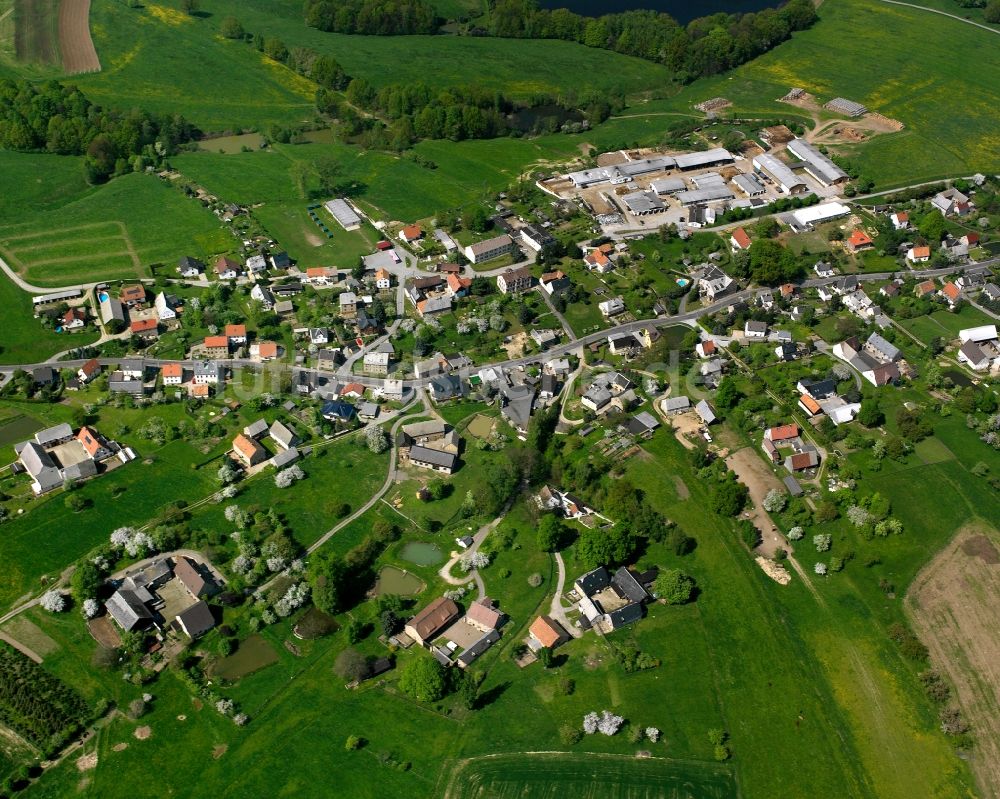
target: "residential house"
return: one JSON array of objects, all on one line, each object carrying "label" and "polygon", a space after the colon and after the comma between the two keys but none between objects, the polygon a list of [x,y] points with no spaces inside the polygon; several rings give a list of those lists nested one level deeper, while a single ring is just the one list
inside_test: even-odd
[{"label": "residential house", "polygon": [[883,364],[866,364],[866,367],[861,370],[862,377],[869,381],[873,385],[880,387],[888,384],[897,382],[900,377],[899,369],[896,364],[891,362]]},{"label": "residential house", "polygon": [[559,331],[548,329],[539,329],[535,328],[530,331],[530,335],[538,347],[543,350],[547,348],[551,345],[557,343],[559,339]]},{"label": "residential house", "polygon": [[569,288],[571,284],[570,278],[560,270],[551,272],[547,272],[542,275],[540,279],[540,285],[547,294],[552,295],[562,292]]},{"label": "residential house", "polygon": [[910,223],[908,212],[904,211],[898,211],[900,212],[895,212],[890,215],[890,220],[895,230],[903,230],[908,228]]},{"label": "residential house", "polygon": [[501,415],[521,434],[527,433],[535,397],[535,389],[526,385],[504,387],[500,394],[501,404]]},{"label": "residential house", "polygon": [[267,460],[269,456],[267,452],[256,439],[249,437],[243,433],[239,433],[233,440],[233,452],[236,457],[248,467],[252,467]]},{"label": "residential house", "polygon": [[215,626],[215,620],[211,610],[206,601],[200,600],[177,615],[174,622],[177,628],[193,639],[199,637],[210,630]]},{"label": "residential house", "polygon": [[[302,293],[303,289],[303,284],[298,281],[288,281],[281,283],[272,285],[271,289],[273,294],[277,297],[285,298]],[[279,313],[282,312],[276,307]]]},{"label": "residential house", "polygon": [[520,236],[525,245],[536,252],[540,252],[547,247],[550,247],[556,243],[556,239],[543,228],[539,228],[532,225],[526,225],[520,229]]},{"label": "residential house", "polygon": [[943,285],[940,292],[943,297],[951,308],[955,306],[961,298],[961,291],[953,282],[949,281]]},{"label": "residential house", "polygon": [[705,425],[711,425],[717,418],[713,410],[707,401],[703,399],[699,401],[695,407],[696,412]]},{"label": "residential house", "polygon": [[259,283],[255,283],[250,292],[250,297],[261,305],[263,310],[269,311],[275,308],[275,297],[269,288]]},{"label": "residential house", "polygon": [[791,423],[789,424],[781,425],[767,429],[764,434],[764,439],[776,444],[789,441],[798,438],[800,434],[800,430],[797,424]]},{"label": "residential house", "polygon": [[196,385],[216,385],[224,381],[224,367],[214,361],[204,361],[193,364],[192,382]]},{"label": "residential house", "polygon": [[405,243],[411,243],[420,240],[424,235],[423,229],[416,225],[410,225],[403,227],[399,234],[399,239]]},{"label": "residential house", "polygon": [[204,338],[202,349],[206,357],[213,359],[223,359],[228,358],[229,352],[229,339],[224,335],[209,336]]},{"label": "residential house", "polygon": [[713,265],[707,265],[694,275],[702,298],[712,302],[733,290],[734,281],[718,267]]},{"label": "residential house", "polygon": [[275,420],[267,431],[270,437],[281,450],[288,450],[295,446],[298,442],[298,438],[293,431],[283,424],[280,420]]},{"label": "residential house", "polygon": [[385,268],[381,268],[375,271],[375,284],[377,289],[384,290],[391,288],[392,280],[391,274]]},{"label": "residential house", "polygon": [[363,369],[366,374],[381,375],[388,374],[390,358],[389,354],[384,352],[369,352],[364,355],[363,362]]},{"label": "residential house", "polygon": [[83,447],[92,460],[98,461],[105,459],[112,455],[112,451],[105,440],[92,428],[88,426],[82,426],[77,434],[76,438]]},{"label": "residential house", "polygon": [[404,391],[404,386],[402,380],[398,379],[392,379],[386,378],[383,384],[382,392],[384,397],[388,400],[397,402],[402,400]]},{"label": "residential house", "polygon": [[970,210],[969,198],[961,192],[953,188],[938,193],[931,201],[931,204],[945,216],[963,216],[968,214]]},{"label": "residential house", "polygon": [[529,637],[528,646],[535,651],[543,648],[554,649],[570,637],[558,622],[547,615],[540,615],[534,620],[529,628]]},{"label": "residential house", "polygon": [[173,575],[187,590],[193,598],[200,599],[210,594],[215,587],[214,579],[205,575],[192,560],[183,556],[176,556],[174,562]]},{"label": "residential house", "polygon": [[307,267],[305,281],[314,286],[330,286],[331,278],[336,279],[336,270],[332,270],[333,274],[331,276],[331,270],[326,267],[318,266],[320,267]]},{"label": "residential house", "polygon": [[959,362],[967,365],[972,369],[976,371],[981,371],[989,368],[992,359],[977,342],[969,340],[964,342],[958,349],[957,358]]},{"label": "residential house", "polygon": [[335,371],[343,361],[343,355],[339,349],[322,349],[317,352],[317,368],[324,371]]},{"label": "residential house", "polygon": [[119,367],[124,376],[129,379],[140,380],[144,380],[146,373],[146,363],[142,358],[136,359],[124,359],[119,363]]},{"label": "residential house", "polygon": [[87,317],[86,310],[78,307],[74,307],[67,310],[61,319],[61,326],[64,331],[80,329],[85,326]]},{"label": "residential house", "polygon": [[729,241],[730,245],[734,252],[746,250],[751,246],[751,241],[749,236],[746,232],[744,228],[740,227],[733,231]]},{"label": "residential house", "polygon": [[457,467],[458,458],[456,454],[418,445],[409,447],[407,458],[411,465],[451,475]]},{"label": "residential house", "polygon": [[119,294],[119,298],[120,302],[129,308],[135,309],[144,307],[146,304],[146,290],[143,284],[139,283],[122,285]]},{"label": "residential house", "polygon": [[[937,285],[933,279],[929,279],[922,282],[915,287],[915,295],[918,297],[925,297],[934,293],[937,291]],[[928,249],[928,259],[929,257],[929,247]]]},{"label": "residential house", "polygon": [[893,362],[898,361],[901,357],[901,351],[878,333],[873,333],[868,339],[863,346],[863,350],[871,355],[880,362]]},{"label": "residential house", "polygon": [[755,302],[762,308],[766,310],[770,310],[774,304],[773,294],[770,288],[759,289],[755,296]]},{"label": "residential house", "polygon": [[599,249],[595,249],[585,255],[583,260],[586,266],[590,269],[602,274],[608,273],[613,270],[614,264],[610,258],[603,252]]},{"label": "residential house", "polygon": [[161,368],[162,381],[164,386],[174,386],[181,385],[184,381],[184,371],[183,366],[179,363],[166,363]]},{"label": "residential house", "polygon": [[465,623],[484,633],[498,629],[502,623],[504,615],[496,606],[493,600],[488,597],[482,597],[471,604],[464,618]]},{"label": "residential house", "polygon": [[620,297],[616,297],[609,300],[604,301],[598,304],[599,310],[606,319],[625,313],[626,309],[623,299]]},{"label": "residential house", "polygon": [[848,250],[853,253],[873,249],[874,243],[870,236],[864,231],[860,229],[855,229],[847,239],[845,243]]},{"label": "residential house", "polygon": [[87,384],[101,374],[102,368],[99,362],[95,358],[91,358],[80,367],[77,373],[78,378],[82,384]]},{"label": "residential house", "polygon": [[205,270],[205,264],[201,261],[192,257],[186,256],[179,259],[177,270],[183,278],[194,279],[198,279]]},{"label": "residential house", "polygon": [[347,291],[340,294],[338,299],[339,305],[339,314],[342,318],[349,319],[354,318],[357,312],[358,298],[353,291]]},{"label": "residential house", "polygon": [[899,287],[894,281],[881,287],[879,291],[879,294],[888,298],[893,298],[899,296]]},{"label": "residential house", "polygon": [[178,304],[177,298],[168,295],[162,291],[155,296],[154,305],[158,319],[163,322],[176,319],[177,315],[176,308]]},{"label": "residential house", "polygon": [[512,252],[514,248],[514,242],[510,235],[503,234],[488,240],[476,243],[465,248],[465,255],[471,263],[476,264],[506,255]]},{"label": "residential house", "polygon": [[218,258],[214,266],[218,279],[223,280],[232,280],[238,278],[242,271],[241,265],[236,261],[226,256]]},{"label": "residential house", "polygon": [[156,318],[134,319],[130,325],[130,332],[135,336],[146,339],[154,338],[158,336],[158,322]]},{"label": "residential house", "polygon": [[354,405],[340,400],[331,400],[324,403],[320,411],[322,416],[329,421],[338,422],[349,422],[356,416],[356,410]]},{"label": "residential house", "polygon": [[766,322],[753,320],[749,320],[745,322],[744,330],[744,334],[747,339],[753,339],[762,340],[767,337],[768,326]]},{"label": "residential house", "polygon": [[273,253],[270,258],[273,268],[280,270],[288,270],[292,265],[292,261],[287,252],[281,251],[283,252]]},{"label": "residential house", "polygon": [[416,301],[416,310],[421,317],[432,316],[450,311],[452,307],[452,300],[451,296],[442,296],[438,297],[431,297]]},{"label": "residential house", "polygon": [[819,453],[814,449],[810,449],[806,451],[792,454],[786,457],[784,463],[785,469],[789,471],[800,471],[816,467],[819,463]]},{"label": "residential house", "polygon": [[446,276],[446,287],[448,292],[451,297],[464,297],[468,295],[471,288],[472,282],[472,278],[464,278],[452,273]]},{"label": "residential house", "polygon": [[458,376],[452,375],[438,375],[431,378],[428,387],[431,397],[436,402],[442,402],[457,398],[462,396],[462,385],[461,380]]},{"label": "residential house", "polygon": [[227,324],[224,329],[224,334],[229,345],[238,346],[247,343],[247,332],[245,324]]},{"label": "residential house", "polygon": [[143,380],[128,377],[120,370],[110,373],[108,387],[112,393],[119,393],[128,394],[134,396],[142,396],[145,392],[145,385]]},{"label": "residential house", "polygon": [[522,267],[518,269],[509,269],[497,276],[497,286],[500,292],[504,294],[515,293],[521,293],[530,289],[533,284],[533,278],[530,271],[527,267]]},{"label": "residential house", "polygon": [[268,262],[264,255],[256,254],[247,258],[246,267],[251,274],[258,274],[266,271],[268,267]]},{"label": "residential house", "polygon": [[712,358],[717,352],[717,347],[713,339],[708,339],[699,342],[695,347],[696,353],[700,359]]},{"label": "residential house", "polygon": [[440,596],[420,611],[405,625],[404,632],[414,641],[422,646],[427,646],[442,632],[461,617],[461,612],[453,600]]},{"label": "residential house", "polygon": [[256,360],[263,362],[274,360],[279,356],[279,348],[276,342],[270,341],[260,341],[250,345],[249,352],[250,358]]},{"label": "residential house", "polygon": [[320,328],[310,328],[308,332],[308,336],[310,344],[316,346],[326,345],[329,341],[329,332],[327,328],[322,327]]},{"label": "residential house", "polygon": [[826,278],[833,277],[836,273],[832,265],[823,261],[819,261],[814,265],[813,269],[817,276],[821,278]]}]

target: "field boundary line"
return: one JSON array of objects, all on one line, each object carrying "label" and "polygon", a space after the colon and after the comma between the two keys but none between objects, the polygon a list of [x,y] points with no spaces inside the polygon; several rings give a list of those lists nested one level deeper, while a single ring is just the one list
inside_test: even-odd
[{"label": "field boundary line", "polygon": [[32,267],[40,267],[71,263],[82,261],[89,261],[122,256],[129,257],[129,259],[134,261],[133,254],[126,249],[122,251],[96,253],[76,256],[63,256],[58,258],[33,261],[32,260],[28,266],[29,271]]},{"label": "field boundary line", "polygon": [[18,253],[26,253],[61,245],[64,241],[68,243],[81,244],[89,244],[120,239],[121,235],[117,233],[112,233],[106,236],[99,236],[82,239],[66,239],[20,247],[15,248]]},{"label": "field boundary line", "polygon": [[107,221],[96,222],[66,227],[55,228],[47,232],[30,232],[18,234],[11,236],[4,235],[4,231],[13,228],[21,227],[33,224],[31,221],[5,227],[0,227],[0,237],[5,241],[11,241],[28,238],[39,238],[48,235],[64,233],[69,233],[81,230],[91,229],[96,227],[113,226],[118,228],[123,236],[125,232],[124,224],[119,220],[105,220]]},{"label": "field boundary line", "polygon": [[1000,29],[992,28],[985,24],[976,22],[945,11],[899,0],[881,0],[881,2],[894,5],[912,8],[945,16],[960,22],[980,28],[994,34],[1000,35]]}]

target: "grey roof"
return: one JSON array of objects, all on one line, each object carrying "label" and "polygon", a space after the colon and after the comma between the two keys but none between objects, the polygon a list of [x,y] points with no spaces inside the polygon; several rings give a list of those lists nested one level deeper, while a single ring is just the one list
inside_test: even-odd
[{"label": "grey roof", "polygon": [[222,367],[216,361],[205,361],[203,362],[195,362],[193,369],[193,374],[196,376],[217,376],[221,378]]},{"label": "grey roof", "polygon": [[711,185],[705,188],[679,192],[675,195],[676,199],[684,205],[691,205],[697,203],[705,203],[731,199],[735,196],[733,192],[725,186],[713,186]]},{"label": "grey roof", "polygon": [[300,454],[296,447],[292,446],[285,450],[283,450],[276,454],[271,460],[271,464],[275,467],[279,469],[293,462],[298,459]]},{"label": "grey roof", "polygon": [[417,445],[410,447],[409,457],[411,461],[417,461],[430,464],[436,466],[446,467],[453,470],[457,461],[457,456],[453,454]]},{"label": "grey roof", "polygon": [[754,176],[745,174],[739,174],[733,178],[732,183],[736,185],[741,191],[750,196],[757,194],[762,193],[766,190],[765,186]]},{"label": "grey roof", "polygon": [[177,621],[188,635],[193,638],[206,632],[215,626],[215,621],[210,608],[206,602],[202,600],[192,605],[177,616]]},{"label": "grey roof", "polygon": [[895,361],[900,357],[900,350],[883,337],[877,333],[872,333],[867,342],[871,347],[883,354],[890,360]]},{"label": "grey roof", "polygon": [[119,368],[124,372],[136,372],[144,374],[146,370],[146,364],[144,359],[138,358],[133,358],[131,359],[122,359],[119,364]]},{"label": "grey roof", "polygon": [[654,430],[660,425],[659,421],[650,413],[644,411],[637,414],[630,419],[627,426],[630,432],[636,434]]},{"label": "grey roof", "polygon": [[839,167],[830,159],[809,142],[801,138],[797,138],[787,144],[787,150],[807,164],[806,169],[820,180],[826,183],[831,183],[847,177],[847,173]]},{"label": "grey roof", "polygon": [[696,410],[699,415],[706,424],[710,424],[716,420],[715,414],[709,405],[706,400],[700,400],[696,406]]},{"label": "grey roof", "polygon": [[443,435],[446,429],[445,423],[438,420],[431,420],[402,426],[402,432],[407,435],[413,438],[419,438],[431,435]]},{"label": "grey roof", "polygon": [[144,385],[141,380],[133,379],[126,379],[124,375],[121,371],[114,371],[109,378],[109,391],[116,392],[140,395],[144,393]]},{"label": "grey roof", "polygon": [[676,156],[675,161],[677,168],[682,170],[694,168],[733,161],[733,157],[725,148],[715,148],[704,151],[689,153]]},{"label": "grey roof", "polygon": [[265,419],[261,418],[256,421],[244,427],[243,432],[247,437],[256,438],[262,436],[268,431],[268,425]]},{"label": "grey roof", "polygon": [[800,496],[803,494],[803,490],[794,476],[789,475],[783,478],[783,482],[789,492],[792,496]]},{"label": "grey roof", "polygon": [[619,593],[633,602],[642,602],[649,598],[646,591],[639,583],[631,572],[626,567],[622,566],[617,570],[612,578],[611,583]]},{"label": "grey roof", "polygon": [[505,247],[509,247],[513,245],[513,240],[508,234],[504,234],[484,241],[475,243],[468,248],[473,254],[477,256],[483,254]]},{"label": "grey roof", "polygon": [[502,415],[515,427],[521,430],[526,429],[529,423],[535,395],[534,389],[527,386],[510,386],[502,391],[507,401],[501,409]]},{"label": "grey roof", "polygon": [[462,666],[466,666],[470,664],[486,651],[497,641],[501,639],[497,630],[493,629],[484,634],[481,638],[468,648],[457,658],[457,662]]},{"label": "grey roof", "polygon": [[631,193],[622,196],[621,199],[632,213],[650,213],[664,210],[666,207],[664,204],[654,192],[646,191],[640,191]]},{"label": "grey roof", "polygon": [[292,446],[297,440],[296,434],[279,420],[277,420],[269,427],[269,435],[279,444],[286,449]]},{"label": "grey roof", "polygon": [[426,298],[421,313],[426,314],[444,312],[450,310],[452,306],[452,298],[448,296]]},{"label": "grey roof", "polygon": [[65,467],[63,471],[63,476],[65,480],[76,480],[95,476],[97,473],[97,465],[95,461],[89,458],[87,458]]},{"label": "grey roof", "polygon": [[595,569],[579,577],[575,582],[576,586],[584,595],[588,597],[611,584],[611,577],[607,570],[604,566],[600,566]]},{"label": "grey roof", "polygon": [[671,194],[686,189],[686,182],[681,178],[664,178],[653,180],[649,187],[658,194]]},{"label": "grey roof", "polygon": [[360,225],[361,220],[359,216],[345,199],[341,198],[337,198],[327,202],[323,205],[327,210],[345,229]]},{"label": "grey roof", "polygon": [[686,409],[690,407],[690,399],[686,396],[683,395],[675,397],[668,397],[662,401],[661,406],[665,412],[671,412]]},{"label": "grey roof", "polygon": [[969,340],[961,345],[959,352],[973,364],[979,363],[983,360],[989,358],[975,341]]},{"label": "grey roof", "polygon": [[50,384],[55,382],[56,374],[55,370],[51,367],[45,366],[41,366],[32,370],[32,379],[35,384]]},{"label": "grey roof", "polygon": [[431,379],[429,385],[432,394],[435,399],[449,399],[461,395],[462,388],[461,379],[453,375],[438,375]]},{"label": "grey roof", "polygon": [[766,333],[768,327],[766,322],[753,320],[748,320],[745,325],[747,332],[755,332]]},{"label": "grey roof", "polygon": [[124,322],[125,318],[124,309],[121,302],[116,298],[110,296],[100,303],[101,320],[105,324],[113,320]]},{"label": "grey roof", "polygon": [[292,312],[294,309],[293,303],[289,300],[282,300],[274,304],[274,310],[279,314]]},{"label": "grey roof", "polygon": [[379,412],[379,406],[377,403],[370,401],[366,401],[361,403],[358,409],[359,416],[370,418],[374,418],[378,416]]},{"label": "grey roof", "polygon": [[617,629],[628,624],[641,620],[643,613],[643,605],[637,601],[609,613],[608,618],[613,629]]},{"label": "grey roof", "polygon": [[140,625],[143,621],[152,619],[152,615],[133,590],[119,589],[106,603],[106,609],[124,630],[129,631]]},{"label": "grey roof", "polygon": [[32,441],[28,441],[23,444],[18,452],[20,460],[28,473],[38,484],[42,492],[58,487],[62,482],[62,478],[57,467],[49,455],[39,445]]},{"label": "grey roof", "polygon": [[759,167],[767,172],[776,180],[789,189],[795,186],[805,186],[804,181],[793,173],[790,167],[775,156],[768,153],[764,153],[755,157],[754,160],[759,166]]},{"label": "grey roof", "polygon": [[72,437],[73,433],[72,427],[67,422],[35,432],[34,438],[37,444],[43,447]]}]

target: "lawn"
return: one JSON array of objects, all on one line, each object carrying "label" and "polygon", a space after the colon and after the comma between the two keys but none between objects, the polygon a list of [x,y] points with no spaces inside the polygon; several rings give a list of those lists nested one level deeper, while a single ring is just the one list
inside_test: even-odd
[{"label": "lawn", "polygon": [[[205,258],[231,248],[234,240],[207,209],[151,175],[132,174],[113,180],[110,184],[67,196],[61,205],[57,199],[62,190],[72,191],[77,187],[71,173],[79,169],[79,161],[50,156],[54,161],[44,163],[45,188],[37,184],[13,191],[21,202],[10,205],[0,228],[0,254],[27,280],[38,285],[55,287],[81,282],[150,276],[150,265],[165,262],[172,266],[180,256],[187,254]],[[30,174],[40,159],[34,155],[11,155],[10,164],[18,174]]]},{"label": "lawn", "polygon": [[994,323],[993,319],[970,305],[964,305],[957,314],[947,310],[935,311],[929,315],[897,320],[900,325],[925,343],[929,343],[933,338],[941,338],[947,341],[957,339],[959,330]]},{"label": "lawn", "polygon": [[508,755],[488,756],[461,761],[454,768],[449,778],[445,795],[453,799],[542,799],[546,797],[571,795],[585,799],[720,799],[740,796],[731,767],[662,759],[638,759],[621,756],[597,756],[581,754],[538,753],[529,755]]}]

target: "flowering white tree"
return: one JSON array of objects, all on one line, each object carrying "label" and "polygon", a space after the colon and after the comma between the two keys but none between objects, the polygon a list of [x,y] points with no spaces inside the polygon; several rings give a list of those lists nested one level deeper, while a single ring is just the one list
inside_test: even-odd
[{"label": "flowering white tree", "polygon": [[650,726],[645,729],[645,735],[650,741],[655,742],[660,738],[661,732],[658,728]]},{"label": "flowering white tree", "polygon": [[444,598],[449,599],[456,601],[462,598],[466,593],[464,588],[456,588],[443,593]]},{"label": "flowering white tree", "polygon": [[235,714],[232,718],[233,722],[238,726],[244,726],[248,722],[249,718],[246,713],[239,712]]},{"label": "flowering white tree", "polygon": [[830,549],[832,542],[832,536],[829,534],[818,534],[813,537],[813,542],[818,552],[824,552]]},{"label": "flowering white tree", "polygon": [[865,508],[855,505],[849,508],[846,514],[848,519],[857,527],[863,527],[871,523],[872,519],[871,515]]},{"label": "flowering white tree", "polygon": [[220,500],[234,498],[239,492],[239,487],[233,484],[229,484],[220,490],[218,496]]},{"label": "flowering white tree", "polygon": [[763,500],[763,505],[766,510],[771,513],[781,512],[785,507],[787,503],[787,499],[785,493],[777,489],[771,489],[765,496]]},{"label": "flowering white tree", "polygon": [[285,568],[287,561],[282,556],[274,556],[267,558],[266,563],[268,570],[273,573],[280,572]]},{"label": "flowering white tree", "polygon": [[253,558],[241,554],[234,559],[230,565],[232,571],[237,574],[245,574],[252,570],[254,563]]},{"label": "flowering white tree", "polygon": [[279,472],[275,476],[275,485],[280,488],[286,488],[291,486],[296,480],[300,480],[304,478],[305,474],[296,464]]},{"label": "flowering white tree", "polygon": [[304,571],[305,567],[304,562],[300,559],[294,559],[289,565],[289,570],[293,573],[300,573]]},{"label": "flowering white tree", "polygon": [[234,482],[239,475],[231,463],[227,460],[217,471],[217,478],[222,484],[227,485]]},{"label": "flowering white tree", "polygon": [[277,620],[277,616],[272,610],[268,609],[264,609],[261,614],[261,619],[264,624],[274,624]]},{"label": "flowering white tree", "polygon": [[366,444],[372,453],[380,454],[388,450],[390,445],[389,435],[382,426],[372,425],[366,428],[365,437]]},{"label": "flowering white tree", "polygon": [[282,598],[275,603],[274,609],[278,616],[285,617],[291,614],[293,610],[303,605],[308,597],[309,589],[305,583],[297,583],[289,588]]},{"label": "flowering white tree", "polygon": [[87,598],[82,605],[82,613],[86,619],[91,619],[97,616],[100,610],[99,603],[94,598]]},{"label": "flowering white tree", "polygon": [[125,547],[130,541],[135,531],[130,527],[122,527],[113,531],[110,536],[110,544],[114,549],[119,550]]},{"label": "flowering white tree", "polygon": [[461,558],[460,565],[463,571],[468,572],[474,569],[484,568],[490,564],[490,557],[484,553],[478,551],[474,553],[468,553]]},{"label": "flowering white tree", "polygon": [[136,532],[124,547],[126,554],[130,557],[143,557],[149,552],[155,552],[156,548],[152,538],[147,534],[143,532]]},{"label": "flowering white tree", "polygon": [[234,523],[236,527],[241,528],[241,529],[246,527],[248,520],[248,514],[238,506],[234,505],[231,505],[226,507],[224,514],[227,521]]},{"label": "flowering white tree", "polygon": [[624,722],[624,718],[608,711],[604,709],[597,727],[598,731],[607,736],[612,736],[616,734]]},{"label": "flowering white tree", "polygon": [[583,717],[583,729],[586,734],[593,734],[597,732],[600,718],[596,712],[590,712]]},{"label": "flowering white tree", "polygon": [[817,562],[814,567],[814,572],[818,575],[826,575],[828,570],[827,564],[821,562]]},{"label": "flowering white tree", "polygon": [[43,595],[40,600],[40,604],[42,608],[50,612],[55,613],[63,612],[66,608],[66,599],[58,590],[50,590]]},{"label": "flowering white tree", "polygon": [[796,541],[802,539],[804,535],[804,528],[800,526],[793,526],[788,532],[787,536],[789,540]]},{"label": "flowering white tree", "polygon": [[215,705],[216,709],[220,714],[229,715],[233,712],[235,705],[231,699],[219,699]]}]

